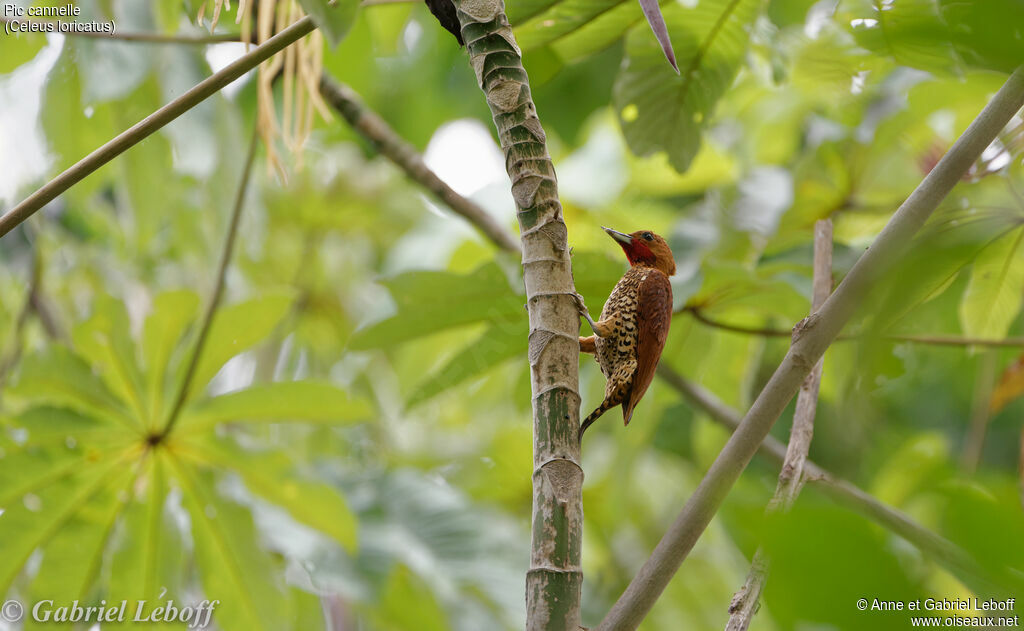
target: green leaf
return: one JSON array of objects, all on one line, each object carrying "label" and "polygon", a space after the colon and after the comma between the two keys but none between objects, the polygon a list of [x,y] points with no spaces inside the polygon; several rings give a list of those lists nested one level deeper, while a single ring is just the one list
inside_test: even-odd
[{"label": "green leaf", "polygon": [[316,24],[326,37],[328,42],[333,49],[347,34],[354,23],[360,4],[358,0],[300,0],[301,5],[306,13],[311,16]]},{"label": "green leaf", "polygon": [[10,73],[33,59],[46,43],[46,36],[38,33],[28,33],[8,34],[4,33],[3,53],[0,57],[0,74]]},{"label": "green leaf", "polygon": [[146,320],[144,325],[142,343],[143,362],[146,374],[147,401],[150,418],[164,418],[164,399],[165,389],[171,384],[167,383],[168,365],[171,361],[173,352],[181,342],[187,327],[195,318],[198,311],[199,299],[195,292],[187,290],[162,293],[155,298],[152,312]]},{"label": "green leaf", "polygon": [[503,322],[525,319],[524,299],[512,290],[504,274],[496,264],[489,263],[466,275],[434,271],[418,271],[405,273],[384,282],[397,304],[398,312],[393,316],[356,332],[349,344],[351,349],[358,350],[388,347],[445,329],[480,321]]},{"label": "green leaf", "polygon": [[256,385],[243,390],[207,399],[191,406],[182,412],[181,427],[188,427],[190,431],[206,429],[223,422],[240,421],[279,422],[292,420],[332,424],[351,423],[367,419],[374,412],[371,406],[365,399],[353,399],[344,391],[328,383],[309,381],[295,382],[278,382],[262,385]]},{"label": "green leaf", "polygon": [[867,49],[888,55],[901,64],[939,73],[961,72],[968,66],[1011,73],[1024,57],[1024,41],[1020,36],[1019,26],[1024,20],[1024,4],[1016,0],[987,0],[983,2],[962,2],[958,0],[902,0],[898,2],[878,3],[861,0],[850,4],[841,21],[849,25],[858,43]]},{"label": "green leaf", "polygon": [[440,370],[431,373],[429,377],[420,384],[407,400],[407,407],[411,408],[517,355],[525,355],[527,344],[526,322],[520,325],[512,323],[491,326],[479,337],[470,343],[447,362]]},{"label": "green leaf", "polygon": [[111,419],[127,426],[138,425],[138,421],[129,415],[124,405],[90,369],[80,357],[61,346],[52,346],[43,352],[28,357],[23,363],[18,382],[8,390],[10,395],[24,398],[34,402],[57,407],[66,407],[88,416]]},{"label": "green leaf", "polygon": [[210,598],[220,601],[215,613],[217,625],[227,631],[276,630],[284,627],[282,602],[284,597],[283,586],[273,579],[279,572],[268,553],[258,542],[250,513],[241,506],[217,495],[212,476],[176,460],[172,460],[174,473],[181,484],[185,505],[191,521],[196,563],[205,594]]},{"label": "green leaf", "polygon": [[[47,76],[41,101],[40,121],[46,137],[50,151],[55,158],[53,166],[56,172],[63,170],[102,145],[121,130],[113,124],[110,104],[100,105],[83,102],[80,72],[75,60],[75,50],[71,38],[67,38],[60,56]],[[81,200],[94,192],[111,179],[114,167],[108,163],[68,191],[72,200]]]},{"label": "green leaf", "polygon": [[[181,599],[184,567],[182,561],[185,554],[181,533],[176,526],[173,515],[165,507],[167,500],[166,462],[163,456],[148,459],[144,473],[135,485],[134,496],[124,508],[118,531],[118,536],[110,551],[108,601],[125,599],[131,602],[157,599],[163,590],[167,590],[165,598]],[[138,628],[130,620],[120,624],[115,624],[113,628]]]},{"label": "green leaf", "polygon": [[699,2],[692,10],[675,3],[665,8],[664,15],[681,70],[680,76],[666,65],[661,47],[645,25],[635,26],[627,36],[625,61],[614,86],[614,103],[628,144],[637,155],[645,156],[660,151],[667,151],[672,165],[680,172],[685,171],[700,148],[702,130],[708,125],[718,100],[730,86],[743,61],[749,40],[748,32],[759,12],[762,3],[757,0],[712,0]]},{"label": "green leaf", "polygon": [[292,303],[290,296],[272,295],[247,301],[227,307],[220,308],[215,315],[200,359],[197,366],[189,396],[193,399],[217,373],[229,359],[251,348],[268,337],[286,315]]},{"label": "green leaf", "polygon": [[516,40],[523,50],[531,50],[542,46],[573,32],[594,19],[624,2],[626,0],[562,0],[544,12],[534,17],[515,29]]},{"label": "green leaf", "polygon": [[283,508],[295,519],[334,538],[351,553],[355,553],[357,542],[357,527],[356,518],[339,492],[327,484],[304,480],[290,462],[279,453],[267,452],[255,456],[251,451],[244,451],[224,441],[211,442],[203,446],[204,455],[209,455],[208,463],[213,466],[222,467],[240,475],[250,491]]},{"label": "green leaf", "polygon": [[90,319],[77,325],[72,335],[76,351],[88,360],[113,393],[122,400],[129,403],[140,422],[147,423],[151,420],[147,416],[142,394],[144,389],[136,355],[136,349],[131,336],[131,324],[123,303],[107,296],[101,296],[95,301]]},{"label": "green leaf", "polygon": [[1020,227],[1007,234],[986,248],[975,260],[971,270],[970,279],[960,303],[959,314],[962,329],[967,336],[991,339],[1000,339],[1004,337],[1020,312],[1024,295],[1024,227]]},{"label": "green leaf", "polygon": [[518,0],[515,2],[510,2],[506,8],[506,14],[512,24],[517,25],[549,8],[560,0]]},{"label": "green leaf", "polygon": [[72,473],[5,506],[0,519],[0,541],[4,541],[4,554],[0,556],[0,593],[6,593],[11,584],[35,549],[49,541],[62,526],[98,494],[105,486],[122,478],[128,470],[122,466],[120,458],[108,458],[101,464],[94,462],[85,462]]},{"label": "green leaf", "polygon": [[[125,492],[124,485],[129,484],[135,479],[129,468],[114,473],[110,484],[103,488],[57,530],[52,539],[43,549],[42,562],[29,588],[29,601],[36,602],[46,599],[59,603],[69,603],[77,599],[85,604],[100,571],[107,542],[123,504],[118,492]],[[26,628],[66,628],[66,623],[53,622],[33,624],[31,615],[26,621]]]},{"label": "green leaf", "polygon": [[392,572],[384,588],[380,603],[373,613],[374,627],[383,631],[401,631],[412,629],[419,631],[444,631],[450,628],[445,613],[435,599],[428,586],[420,580],[405,566],[398,566]]}]

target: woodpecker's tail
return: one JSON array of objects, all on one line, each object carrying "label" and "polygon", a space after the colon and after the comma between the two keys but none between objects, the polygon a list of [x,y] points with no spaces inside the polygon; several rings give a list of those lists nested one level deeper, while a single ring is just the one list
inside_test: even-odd
[{"label": "woodpecker's tail", "polygon": [[584,433],[588,427],[607,411],[619,404],[609,399],[605,399],[598,408],[595,409],[581,424],[578,435],[578,439],[581,440]]}]

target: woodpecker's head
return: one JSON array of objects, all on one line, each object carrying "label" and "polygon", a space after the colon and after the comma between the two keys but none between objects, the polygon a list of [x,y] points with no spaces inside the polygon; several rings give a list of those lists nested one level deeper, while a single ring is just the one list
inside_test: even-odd
[{"label": "woodpecker's head", "polygon": [[665,240],[660,236],[650,231],[642,230],[629,234],[623,233],[603,226],[606,232],[620,244],[632,266],[642,265],[656,268],[671,277],[677,270],[671,250]]}]

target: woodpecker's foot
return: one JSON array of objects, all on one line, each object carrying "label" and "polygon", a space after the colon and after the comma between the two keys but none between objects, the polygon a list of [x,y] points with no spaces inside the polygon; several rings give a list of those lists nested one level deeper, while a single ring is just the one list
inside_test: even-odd
[{"label": "woodpecker's foot", "polygon": [[585,304],[582,296],[578,293],[574,293],[573,296],[577,306],[580,316],[584,318],[590,325],[592,329],[598,337],[604,337],[599,330],[600,323],[594,321]]},{"label": "woodpecker's foot", "polygon": [[585,337],[579,336],[580,351],[583,353],[596,354],[596,346],[595,342],[596,336],[592,335],[591,336]]}]

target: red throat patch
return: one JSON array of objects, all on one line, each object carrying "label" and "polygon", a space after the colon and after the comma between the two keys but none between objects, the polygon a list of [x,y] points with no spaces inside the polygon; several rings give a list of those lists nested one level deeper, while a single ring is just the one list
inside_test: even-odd
[{"label": "red throat patch", "polygon": [[635,238],[628,244],[619,243],[624,251],[631,265],[635,265],[641,263],[653,265],[656,261],[656,257],[647,245],[641,240]]}]

